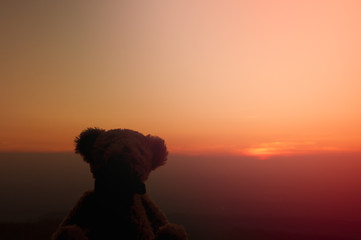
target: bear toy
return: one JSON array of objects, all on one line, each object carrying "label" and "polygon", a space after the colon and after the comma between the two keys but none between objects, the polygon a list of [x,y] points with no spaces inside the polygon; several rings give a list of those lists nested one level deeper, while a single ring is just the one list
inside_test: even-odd
[{"label": "bear toy", "polygon": [[80,240],[106,240],[110,239],[153,240],[179,239],[184,240],[189,239],[183,226],[169,223],[164,213],[157,207],[146,193],[145,184],[150,172],[166,162],[168,153],[164,141],[160,138],[149,135],[145,136],[138,132],[126,129],[115,129],[107,131],[99,128],[87,128],[75,140],[75,152],[80,154],[89,165],[95,181],[94,190],[85,193],[63,221],[53,235],[52,239],[57,240],[69,239]]}]

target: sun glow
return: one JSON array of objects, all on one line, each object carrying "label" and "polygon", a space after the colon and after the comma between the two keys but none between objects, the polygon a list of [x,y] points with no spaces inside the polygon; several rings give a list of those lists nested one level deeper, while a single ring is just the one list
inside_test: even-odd
[{"label": "sun glow", "polygon": [[247,148],[242,151],[242,154],[246,155],[255,156],[260,159],[266,159],[273,156],[285,156],[305,154],[316,153],[335,152],[339,152],[346,151],[339,148],[330,147],[324,146],[320,146],[314,142],[271,142],[269,143],[265,143]]},{"label": "sun glow", "polygon": [[273,155],[277,155],[276,154],[275,148],[251,148],[246,151],[246,155],[248,155],[257,156],[258,158],[263,160],[268,158]]}]

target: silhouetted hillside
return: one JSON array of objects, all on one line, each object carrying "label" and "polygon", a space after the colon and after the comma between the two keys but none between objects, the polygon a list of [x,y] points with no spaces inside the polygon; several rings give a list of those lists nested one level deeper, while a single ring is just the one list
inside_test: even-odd
[{"label": "silhouetted hillside", "polygon": [[0,239],[5,240],[49,240],[52,233],[53,233],[60,222],[60,219],[46,219],[36,222],[4,222],[0,223]]},{"label": "silhouetted hillside", "polygon": [[[361,159],[359,154],[342,154],[329,156],[306,156],[275,158],[262,161],[248,157],[199,157],[171,156],[166,165],[150,175],[147,185],[148,192],[154,200],[167,214],[172,222],[185,225],[191,240],[206,239],[210,240],[223,239],[258,239],[277,240],[281,239],[356,240],[361,239],[361,210],[359,206],[361,201]],[[78,157],[71,153],[55,154],[9,154],[1,153],[0,185],[2,194],[0,201],[0,239],[48,239],[61,219],[75,203],[85,190],[92,188],[90,173],[85,163]],[[48,219],[58,219],[37,221],[44,216]]]}]

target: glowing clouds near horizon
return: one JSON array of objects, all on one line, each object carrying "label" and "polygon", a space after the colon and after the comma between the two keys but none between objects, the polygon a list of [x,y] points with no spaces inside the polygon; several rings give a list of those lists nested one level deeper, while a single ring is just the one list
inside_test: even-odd
[{"label": "glowing clouds near horizon", "polygon": [[273,156],[287,156],[305,154],[318,154],[334,152],[343,152],[349,150],[332,147],[319,146],[314,142],[272,142],[268,143],[265,143],[255,146],[250,147],[239,151],[240,154],[254,156],[258,157],[260,159],[266,159]]}]

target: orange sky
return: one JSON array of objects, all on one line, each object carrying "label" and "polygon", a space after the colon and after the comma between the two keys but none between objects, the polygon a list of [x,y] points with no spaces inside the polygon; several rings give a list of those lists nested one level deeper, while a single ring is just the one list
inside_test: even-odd
[{"label": "orange sky", "polygon": [[303,1],[276,0],[222,1],[100,1],[61,1],[56,3],[43,0],[35,2],[23,1],[0,3],[1,14],[0,65],[0,106],[1,110],[0,133],[0,151],[72,151],[74,137],[86,127],[95,126],[106,128],[128,128],[160,136],[166,140],[170,151],[190,154],[208,153],[265,155],[310,153],[328,151],[361,151],[360,107],[361,99],[361,28],[360,1],[307,0]]}]

